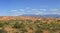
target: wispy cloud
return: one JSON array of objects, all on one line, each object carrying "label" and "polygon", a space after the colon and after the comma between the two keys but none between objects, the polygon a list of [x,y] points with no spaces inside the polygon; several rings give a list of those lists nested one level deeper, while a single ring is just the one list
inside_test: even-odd
[{"label": "wispy cloud", "polygon": [[40,9],[40,11],[46,11],[48,9]]},{"label": "wispy cloud", "polygon": [[15,16],[26,14],[31,14],[40,15],[51,14],[59,14],[60,16],[60,9],[51,9],[47,11],[47,9],[32,9],[26,8],[28,9],[24,9],[12,10],[10,12],[11,15],[17,15]]},{"label": "wispy cloud", "polygon": [[11,12],[15,12],[19,10],[11,10]]},{"label": "wispy cloud", "polygon": [[23,11],[22,12],[26,10],[24,9],[19,9],[19,11]]},{"label": "wispy cloud", "polygon": [[60,9],[51,9],[51,14],[59,14],[60,16]]}]

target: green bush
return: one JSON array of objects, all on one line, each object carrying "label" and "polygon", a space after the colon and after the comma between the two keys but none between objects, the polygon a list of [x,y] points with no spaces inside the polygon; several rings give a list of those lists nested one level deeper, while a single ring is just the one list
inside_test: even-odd
[{"label": "green bush", "polygon": [[0,27],[3,27],[5,24],[6,23],[0,22]]},{"label": "green bush", "polygon": [[8,32],[2,29],[0,29],[0,33],[6,33]]},{"label": "green bush", "polygon": [[43,33],[43,31],[38,29],[38,30],[35,31],[35,33]]},{"label": "green bush", "polygon": [[0,30],[0,33],[3,33],[3,30]]},{"label": "green bush", "polygon": [[49,28],[52,28],[54,30],[60,30],[60,24],[53,22],[51,22],[49,26],[51,27]]},{"label": "green bush", "polygon": [[60,20],[57,20],[57,22],[60,22]]},{"label": "green bush", "polygon": [[48,24],[38,20],[36,21],[35,22],[35,26],[38,28],[47,29],[51,28],[50,27]]},{"label": "green bush", "polygon": [[21,28],[25,27],[25,25],[22,21],[21,23],[17,22],[14,24],[14,28]]}]

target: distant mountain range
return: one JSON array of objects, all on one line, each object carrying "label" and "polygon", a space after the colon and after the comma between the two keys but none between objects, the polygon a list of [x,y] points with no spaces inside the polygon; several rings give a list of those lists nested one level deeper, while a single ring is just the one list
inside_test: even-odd
[{"label": "distant mountain range", "polygon": [[39,17],[43,17],[47,18],[48,17],[56,18],[60,18],[60,15],[56,14],[51,14],[41,15],[29,14],[25,14],[20,16],[30,16]]}]

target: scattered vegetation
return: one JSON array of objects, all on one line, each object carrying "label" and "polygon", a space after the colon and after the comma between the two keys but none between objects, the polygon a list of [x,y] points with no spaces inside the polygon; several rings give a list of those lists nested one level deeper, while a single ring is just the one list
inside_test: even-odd
[{"label": "scattered vegetation", "polygon": [[[4,21],[0,20],[0,33],[60,33],[60,20],[54,21],[55,20],[51,21],[46,21],[45,19],[45,23],[43,20],[38,20],[38,19],[34,21],[30,19],[26,20],[18,19],[14,20],[10,19],[11,20]],[[6,28],[7,28],[7,29],[6,30]]]}]

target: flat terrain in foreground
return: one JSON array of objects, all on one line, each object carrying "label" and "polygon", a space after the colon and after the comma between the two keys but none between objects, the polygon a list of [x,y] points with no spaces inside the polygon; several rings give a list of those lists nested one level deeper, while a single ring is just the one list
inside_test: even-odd
[{"label": "flat terrain in foreground", "polygon": [[38,17],[26,16],[3,16],[5,17],[1,16],[0,17],[0,33],[60,33],[60,18],[48,18]]}]

